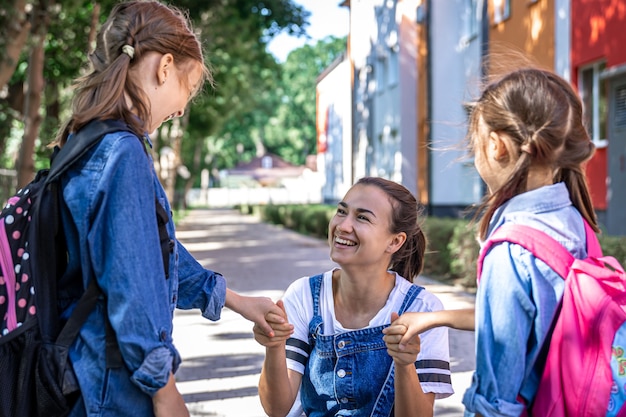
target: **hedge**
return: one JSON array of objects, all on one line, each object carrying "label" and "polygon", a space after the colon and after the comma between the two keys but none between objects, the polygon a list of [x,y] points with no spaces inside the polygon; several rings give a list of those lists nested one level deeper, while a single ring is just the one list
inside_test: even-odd
[{"label": "hedge", "polygon": [[[424,217],[422,226],[427,239],[427,247],[423,274],[443,282],[462,286],[469,290],[476,289],[476,262],[479,250],[475,226],[467,220],[454,218]],[[266,222],[285,226],[300,233],[324,239],[328,237],[328,224],[337,209],[334,205],[314,204],[310,205],[279,205],[239,206],[241,213],[256,215]],[[605,255],[615,257],[622,265],[626,267],[626,237],[599,234],[599,240]]]}]

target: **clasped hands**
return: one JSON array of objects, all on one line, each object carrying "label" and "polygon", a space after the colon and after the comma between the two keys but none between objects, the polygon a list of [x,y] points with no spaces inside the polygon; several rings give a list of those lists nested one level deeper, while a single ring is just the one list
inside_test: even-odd
[{"label": "clasped hands", "polygon": [[[393,312],[391,315],[391,324],[383,330],[383,340],[386,344],[388,353],[393,359],[397,365],[409,365],[414,363],[420,351],[420,340],[419,333],[426,329],[421,329],[408,319]],[[274,334],[270,337],[257,323],[253,327],[254,338],[257,342],[267,348],[283,347],[287,340],[293,333],[294,329],[293,325],[289,322],[284,306],[283,301],[280,300],[275,303],[279,308],[281,313],[277,313],[276,309],[267,313],[265,319],[272,329]],[[418,315],[414,313],[408,313],[408,315]]]}]

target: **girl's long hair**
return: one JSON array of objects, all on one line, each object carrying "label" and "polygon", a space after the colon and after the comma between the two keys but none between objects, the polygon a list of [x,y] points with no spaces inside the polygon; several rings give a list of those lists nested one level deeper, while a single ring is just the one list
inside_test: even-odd
[{"label": "girl's long hair", "polygon": [[[156,1],[130,1],[116,4],[98,34],[95,50],[89,55],[92,66],[91,72],[76,81],[75,92],[72,103],[72,114],[68,121],[60,128],[56,138],[56,143],[62,145],[70,133],[77,131],[90,121],[96,119],[104,120],[109,119],[124,120],[139,137],[144,136],[146,127],[151,123],[151,111],[149,102],[136,80],[131,75],[132,69],[138,69],[147,53],[154,52],[163,54],[170,53],[183,70],[194,63],[202,63],[203,73],[201,84],[207,80],[212,83],[211,72],[204,63],[202,48],[198,38],[193,31],[187,16],[180,9],[162,4]],[[127,45],[132,47],[133,54],[125,53],[123,48]],[[129,107],[126,97],[131,101]]]},{"label": "girl's long hair", "polygon": [[480,122],[484,123],[488,131],[502,133],[513,141],[510,157],[517,158],[512,172],[501,187],[485,198],[477,213],[480,218],[478,225],[480,239],[486,238],[490,220],[496,209],[514,196],[526,191],[529,169],[534,166],[552,167],[554,174],[553,181],[566,183],[573,204],[596,232],[599,230],[584,171],[584,164],[593,155],[595,148],[583,124],[583,107],[580,99],[569,83],[550,71],[534,68],[523,68],[508,73],[487,85],[479,99],[471,105],[468,135],[468,142],[472,152],[484,152],[484,144],[480,142]]}]

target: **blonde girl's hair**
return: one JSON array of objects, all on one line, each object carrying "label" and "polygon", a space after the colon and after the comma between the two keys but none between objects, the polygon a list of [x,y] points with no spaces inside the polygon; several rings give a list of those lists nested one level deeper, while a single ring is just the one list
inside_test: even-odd
[{"label": "blonde girl's hair", "polygon": [[468,141],[471,152],[484,152],[482,144],[478,143],[480,122],[484,123],[489,132],[503,133],[514,142],[511,158],[517,158],[513,171],[500,188],[484,199],[477,212],[479,217],[478,232],[480,239],[486,239],[490,220],[496,209],[514,196],[526,191],[529,169],[533,166],[551,167],[554,173],[553,182],[565,182],[573,204],[596,232],[599,230],[584,171],[584,164],[593,155],[595,148],[583,124],[583,107],[580,99],[569,83],[550,71],[534,68],[523,68],[508,73],[487,85],[479,99],[470,106]]},{"label": "blonde girl's hair", "polygon": [[422,271],[427,241],[419,222],[421,210],[414,195],[405,187],[395,182],[379,177],[363,177],[356,182],[356,184],[376,186],[387,195],[392,205],[392,216],[390,224],[390,233],[406,232],[407,238],[402,247],[392,255],[391,263],[389,269],[393,270],[411,282]]},{"label": "blonde girl's hair", "polygon": [[[124,120],[139,137],[145,135],[145,126],[150,123],[151,111],[149,103],[141,88],[130,74],[130,69],[142,64],[142,59],[148,52],[170,53],[183,68],[199,62],[203,69],[201,84],[207,81],[213,83],[212,74],[205,64],[201,45],[199,39],[193,31],[187,15],[177,8],[150,1],[127,1],[116,5],[98,33],[95,49],[89,56],[92,66],[91,72],[77,80],[72,105],[72,117],[61,127],[56,139],[56,143],[63,144],[71,132],[77,131],[93,119],[105,120],[109,119]],[[131,107],[127,104],[125,94],[130,98]]]}]

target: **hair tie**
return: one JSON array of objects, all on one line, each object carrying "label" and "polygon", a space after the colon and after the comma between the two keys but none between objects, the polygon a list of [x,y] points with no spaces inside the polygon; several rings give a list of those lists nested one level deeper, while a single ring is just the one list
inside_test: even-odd
[{"label": "hair tie", "polygon": [[122,47],[122,52],[126,54],[130,57],[131,61],[133,59],[135,50],[133,46],[126,44],[123,46]]}]

